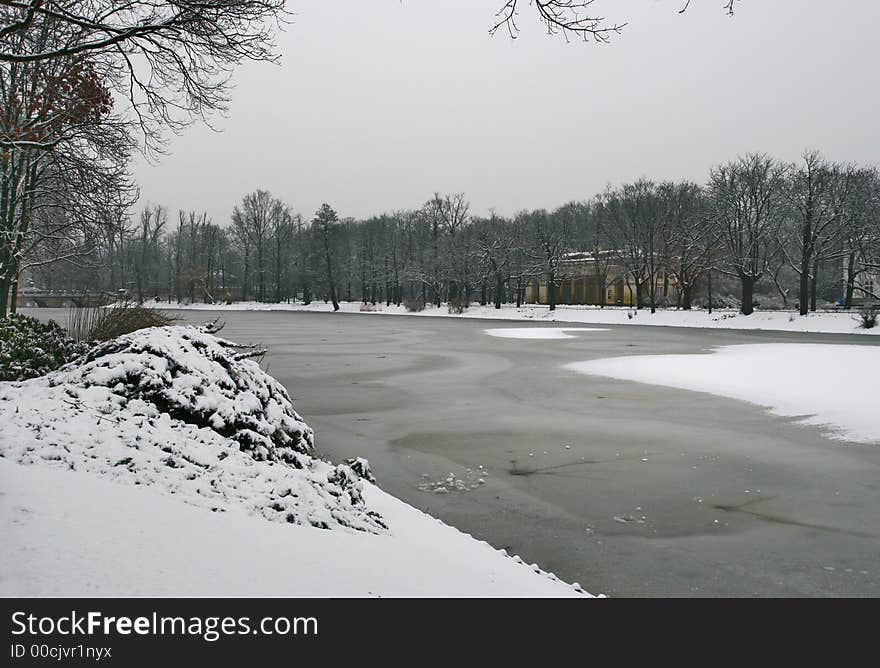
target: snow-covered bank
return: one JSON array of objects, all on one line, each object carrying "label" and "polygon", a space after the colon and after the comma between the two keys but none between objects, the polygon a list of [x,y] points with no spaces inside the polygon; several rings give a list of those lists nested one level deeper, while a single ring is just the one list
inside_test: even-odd
[{"label": "snow-covered bank", "polygon": [[381,514],[392,529],[390,534],[319,530],[311,527],[269,523],[238,509],[222,514],[184,504],[151,488],[121,485],[78,472],[19,465],[0,457],[0,533],[0,595],[5,596],[443,596],[530,596],[553,597],[582,595],[571,586],[531,568],[393,498],[372,485],[367,485],[367,503]]},{"label": "snow-covered bank", "polygon": [[773,414],[802,418],[801,423],[826,427],[830,436],[857,442],[880,442],[880,347],[868,346],[820,344],[759,344],[720,347],[711,354],[634,356],[594,360],[569,364],[566,368],[582,373],[703,392],[750,402],[769,408]]},{"label": "snow-covered bank", "polygon": [[253,350],[218,338],[201,327],[163,327],[140,330],[97,346],[87,356],[45,376],[21,382],[0,383],[0,595],[347,595],[566,596],[581,591],[463,534],[385,494],[374,485],[365,460],[334,465],[314,457],[312,431],[295,411],[286,390],[249,358]]},{"label": "snow-covered bank", "polygon": [[[432,317],[445,317],[608,325],[641,325],[704,328],[880,335],[880,327],[867,330],[860,327],[856,313],[812,313],[803,317],[792,311],[758,311],[747,317],[731,310],[715,310],[711,314],[703,310],[660,310],[652,315],[649,310],[617,307],[568,306],[562,305],[551,312],[547,306],[529,305],[518,308],[512,305],[497,309],[490,306],[472,306],[461,314],[449,314],[447,307],[428,306],[422,312],[410,313],[404,307],[378,305],[367,311],[361,311],[361,303],[341,303],[341,312]],[[218,311],[260,311],[333,312],[332,305],[314,301],[311,305],[279,303],[237,302],[230,305],[218,304],[170,304],[163,302],[147,302],[155,308],[174,310],[178,309]]]}]

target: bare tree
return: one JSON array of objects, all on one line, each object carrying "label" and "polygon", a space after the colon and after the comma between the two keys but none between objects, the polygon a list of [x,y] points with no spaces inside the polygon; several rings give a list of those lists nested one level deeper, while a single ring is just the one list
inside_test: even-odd
[{"label": "bare tree", "polygon": [[[194,119],[205,119],[215,110],[223,110],[227,102],[229,73],[242,61],[275,61],[274,36],[276,26],[287,19],[283,0],[131,0],[122,3],[109,0],[7,0],[0,5],[0,63],[48,63],[74,57],[87,57],[129,105],[130,116],[139,124],[148,145],[158,148],[163,128],[179,129]],[[51,41],[37,46],[34,39],[48,33],[54,37]]]},{"label": "bare tree", "polygon": [[442,301],[442,293],[445,289],[447,301],[462,299],[469,300],[470,292],[470,278],[468,274],[468,249],[462,233],[469,221],[469,204],[464,193],[442,194],[435,192],[433,197],[426,205],[426,212],[431,222],[432,237],[435,266],[435,283],[439,293],[437,299]]},{"label": "bare tree", "polygon": [[557,293],[562,277],[561,264],[566,254],[570,249],[567,231],[562,220],[551,217],[544,209],[520,215],[531,241],[525,253],[533,262],[532,269],[528,272],[533,276],[543,276],[547,283],[547,300],[550,311],[555,311],[557,303]]},{"label": "bare tree", "polygon": [[289,251],[289,246],[292,240],[295,228],[294,219],[289,208],[280,201],[276,199],[270,218],[270,231],[273,248],[273,257],[275,302],[281,302],[283,297],[285,257]]},{"label": "bare tree", "polygon": [[[537,14],[549,34],[561,34],[567,41],[572,37],[589,41],[604,43],[609,41],[610,37],[621,32],[627,23],[610,23],[603,17],[598,16],[590,10],[595,0],[506,0],[496,13],[496,21],[489,31],[492,36],[503,27],[511,38],[515,38],[519,31],[517,23],[518,10],[521,5],[528,4]],[[723,7],[728,14],[733,16],[736,0],[725,0]],[[684,13],[690,5],[690,0],[686,0],[679,13]]]},{"label": "bare tree", "polygon": [[783,226],[779,232],[788,237],[780,239],[780,246],[788,265],[799,275],[799,307],[801,315],[806,315],[811,310],[816,311],[816,287],[819,263],[828,256],[828,251],[840,247],[839,241],[844,231],[843,212],[851,179],[851,170],[825,161],[817,150],[804,153],[801,164],[791,166],[788,187],[786,193],[791,212],[791,226]]},{"label": "bare tree", "polygon": [[720,269],[740,279],[742,293],[741,312],[748,316],[754,311],[754,286],[765,275],[778,248],[775,235],[785,217],[786,205],[784,192],[787,167],[763,154],[749,154],[737,160],[712,169],[708,190],[711,198],[714,222],[718,227],[718,236],[725,250],[726,268]]},{"label": "bare tree", "polygon": [[656,184],[644,178],[634,183],[626,184],[612,193],[607,199],[608,210],[612,220],[611,232],[616,257],[627,272],[627,281],[632,280],[635,292],[637,310],[644,306],[646,295],[652,313],[656,312],[657,299],[656,294],[657,280],[662,264],[660,256],[663,234]]},{"label": "bare tree", "polygon": [[675,280],[679,293],[678,306],[686,310],[691,309],[694,293],[698,284],[710,267],[710,250],[717,242],[710,224],[708,203],[702,190],[697,184],[688,182],[674,183],[667,182],[659,185],[659,195],[664,225],[665,265],[668,272]]},{"label": "bare tree", "polygon": [[139,250],[134,265],[137,299],[142,303],[145,299],[145,289],[148,284],[155,289],[157,283],[156,276],[160,261],[160,239],[167,221],[167,211],[160,205],[147,205],[141,212],[140,221]]},{"label": "bare tree", "polygon": [[[478,234],[476,243],[483,269],[482,283],[488,280],[492,280],[492,293],[495,309],[501,309],[505,296],[505,288],[509,283],[511,276],[511,269],[517,238],[511,234],[509,222],[494,216],[483,224],[483,230]],[[485,304],[485,295],[481,300],[481,304]]]},{"label": "bare tree", "polygon": [[859,169],[852,174],[852,187],[848,189],[843,215],[844,241],[843,245],[844,257],[844,308],[852,308],[854,296],[858,292],[865,296],[880,300],[880,286],[868,286],[860,279],[873,273],[880,273],[880,175],[876,167]]},{"label": "bare tree", "polygon": [[[598,42],[607,42],[610,35],[620,32],[626,24],[606,24],[605,18],[592,15],[588,11],[594,0],[529,0],[528,4],[534,7],[550,35],[560,33],[568,40],[571,35],[586,40],[591,39]],[[511,37],[515,38],[519,30],[516,21],[520,0],[507,0],[495,15],[497,20],[490,30],[490,34],[494,34],[503,26]]]},{"label": "bare tree", "polygon": [[269,257],[269,248],[274,221],[277,217],[282,216],[285,208],[282,202],[273,198],[269,192],[264,190],[258,190],[245,196],[242,200],[241,205],[236,207],[233,213],[233,223],[239,243],[248,257],[244,283],[247,284],[249,269],[255,263],[257,297],[258,301],[266,301],[267,288],[266,273],[266,264]]},{"label": "bare tree", "polygon": [[[84,257],[95,249],[83,243],[85,227],[105,221],[119,221],[114,207],[121,202],[130,202],[133,188],[124,170],[132,145],[124,128],[111,113],[110,91],[90,63],[82,58],[72,57],[44,64],[0,62],[0,231],[0,317],[4,317],[10,305],[15,306],[18,276],[25,267]],[[45,35],[34,41],[29,37],[17,39],[31,49],[49,41]],[[62,239],[65,229],[70,231],[70,238]]]}]

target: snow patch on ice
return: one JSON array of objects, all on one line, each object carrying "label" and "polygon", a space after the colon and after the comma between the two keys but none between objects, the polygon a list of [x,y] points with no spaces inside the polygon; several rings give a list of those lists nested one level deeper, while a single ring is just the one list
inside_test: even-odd
[{"label": "snow patch on ice", "polygon": [[500,328],[486,329],[485,333],[491,336],[500,338],[545,340],[568,339],[573,339],[577,337],[567,332],[591,332],[608,331],[607,329],[599,328],[559,328],[537,327],[529,327],[527,328]]},{"label": "snow patch on ice", "polygon": [[804,344],[775,343],[726,346],[715,349],[711,354],[633,356],[601,359],[567,364],[565,368],[581,373],[715,394],[764,406],[776,414],[791,417],[809,416],[799,421],[828,428],[830,437],[865,443],[880,441],[880,406],[878,388],[880,380],[880,347],[868,345]]}]

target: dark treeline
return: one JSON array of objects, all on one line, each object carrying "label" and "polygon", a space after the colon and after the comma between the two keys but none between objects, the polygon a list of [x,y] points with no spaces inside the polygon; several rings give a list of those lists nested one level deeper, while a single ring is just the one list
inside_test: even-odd
[{"label": "dark treeline", "polygon": [[419,209],[397,211],[363,220],[341,217],[327,203],[309,218],[293,212],[289,205],[262,189],[244,197],[225,226],[193,211],[172,215],[159,205],[146,206],[139,218],[102,239],[83,240],[97,248],[89,266],[37,268],[30,278],[39,288],[118,292],[121,288],[134,298],[200,302],[231,300],[361,302],[392,304],[522,304],[529,281],[546,285],[546,302],[555,307],[571,254],[593,258],[590,267],[601,285],[622,279],[631,287],[639,307],[675,306],[686,309],[714,298],[716,305],[727,305],[725,295],[734,294],[743,314],[752,313],[755,303],[798,307],[803,315],[825,302],[839,302],[850,308],[856,300],[878,300],[874,278],[880,269],[880,175],[876,169],[828,162],[817,153],[807,153],[798,164],[786,164],[758,153],[712,168],[706,183],[638,181],[610,188],[586,201],[569,203],[554,210],[523,211],[511,217],[471,215],[464,194],[435,194]]}]

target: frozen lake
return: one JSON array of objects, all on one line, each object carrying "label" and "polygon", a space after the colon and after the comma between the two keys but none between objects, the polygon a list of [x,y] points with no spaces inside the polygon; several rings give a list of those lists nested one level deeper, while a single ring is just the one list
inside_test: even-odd
[{"label": "frozen lake", "polygon": [[[580,332],[574,326],[548,338],[489,336],[484,331],[507,326],[497,321],[282,312],[227,312],[222,336],[241,341],[261,341],[271,348],[263,365],[290,390],[297,410],[316,431],[319,451],[334,460],[357,455],[368,458],[383,489],[463,530],[598,593],[619,596],[880,596],[880,446],[827,439],[818,428],[797,424],[795,418],[770,415],[757,406],[712,395],[576,373],[562,368],[567,363],[625,355],[700,353],[714,346],[770,342],[880,344],[876,337],[623,326]],[[180,311],[174,314],[193,322],[203,322],[211,313]],[[39,310],[64,322],[66,311]]]}]

